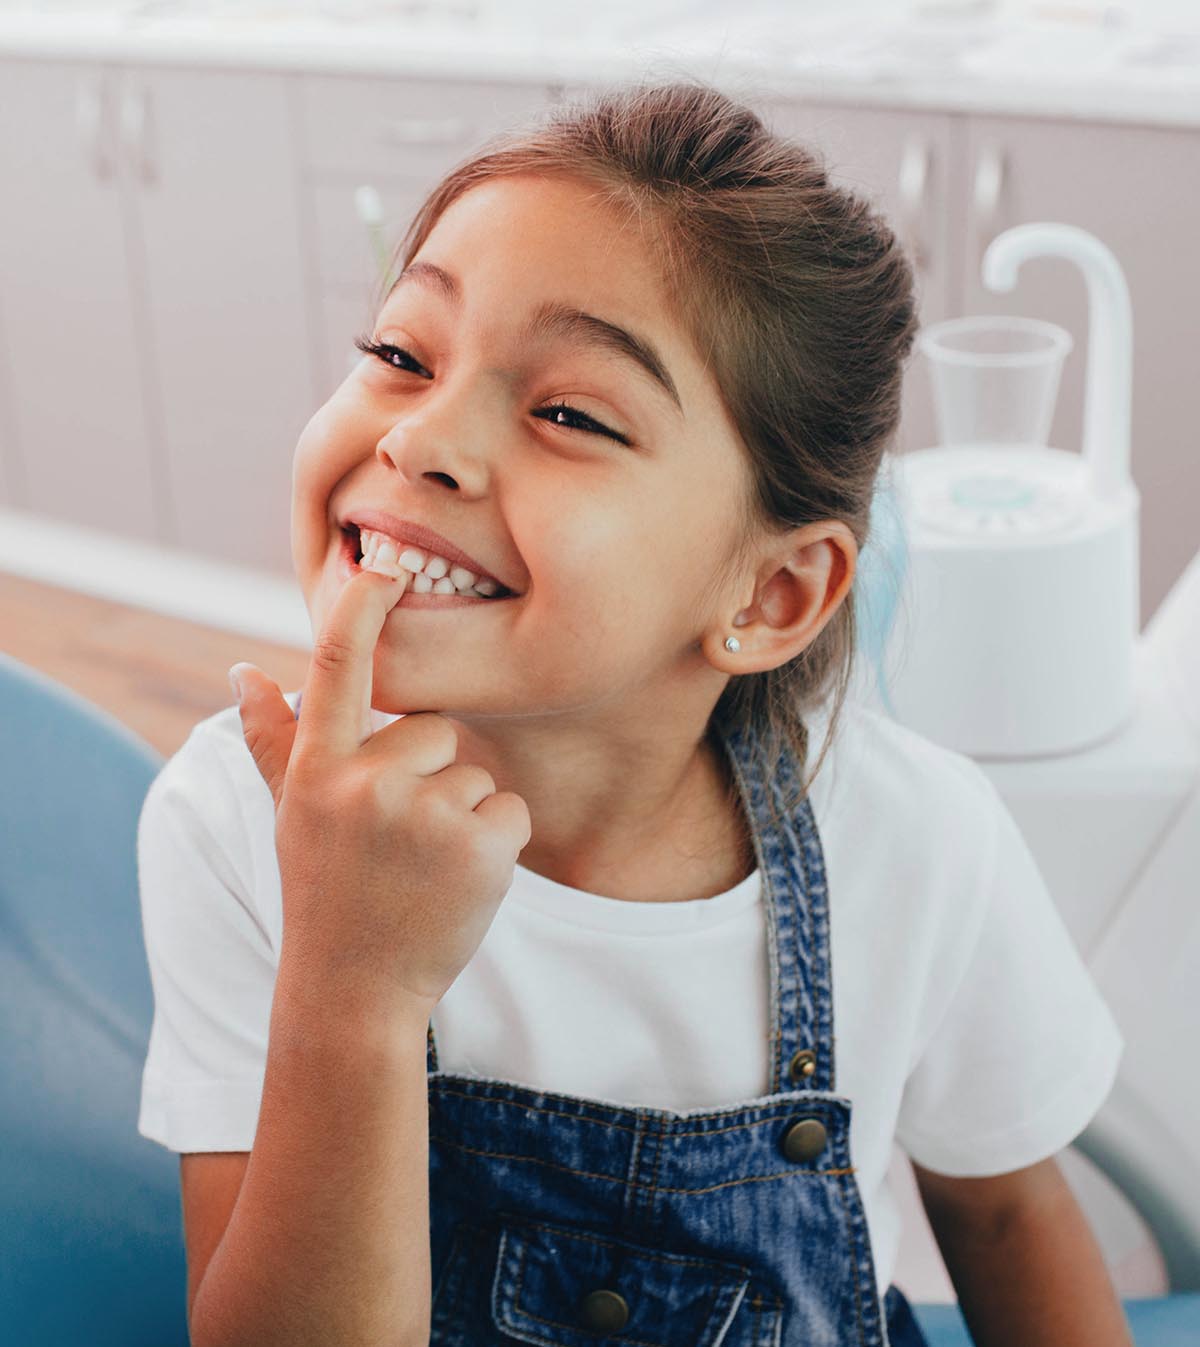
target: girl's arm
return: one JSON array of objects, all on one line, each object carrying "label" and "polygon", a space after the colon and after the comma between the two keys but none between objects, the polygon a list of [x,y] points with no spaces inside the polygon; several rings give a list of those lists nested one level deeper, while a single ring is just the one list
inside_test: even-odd
[{"label": "girl's arm", "polygon": [[922,1201],[976,1347],[1127,1347],[1133,1347],[1128,1324],[1099,1246],[1054,1157],[998,1177],[950,1177],[912,1164]]},{"label": "girl's arm", "polygon": [[429,1338],[430,1274],[426,1036],[430,1007],[410,1008],[325,976],[290,956],[285,938],[272,1008],[268,1054],[259,1121],[241,1190],[225,1231],[202,1276],[190,1314],[189,1337],[194,1347],[360,1347],[369,1344],[415,1347]]},{"label": "girl's arm", "polygon": [[479,766],[457,762],[458,739],[453,720],[437,712],[411,712],[372,734],[373,657],[386,620],[406,587],[368,569],[342,585],[313,650],[300,720],[276,684],[247,662],[234,665],[245,742],[274,802],[283,930],[269,1025],[267,1057],[257,1129],[236,1205],[194,1297],[191,1328],[193,1347],[414,1347],[428,1343],[432,1311],[426,1034],[433,1009],[476,952],[512,882],[517,857],[531,838],[530,810]]}]

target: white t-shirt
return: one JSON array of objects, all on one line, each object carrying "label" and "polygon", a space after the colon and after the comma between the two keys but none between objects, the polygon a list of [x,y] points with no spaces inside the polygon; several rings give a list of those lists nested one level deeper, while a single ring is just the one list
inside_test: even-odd
[{"label": "white t-shirt", "polygon": [[[810,792],[827,871],[833,972],[836,1093],[851,1099],[851,1154],[865,1205],[880,1296],[891,1280],[900,1232],[900,1213],[886,1176],[895,1144],[926,1168],[953,1175],[990,1175],[1030,1165],[1069,1145],[1096,1113],[1113,1085],[1124,1040],[1055,907],[1031,854],[998,792],[978,764],[911,731],[861,703],[847,702],[836,738]],[[621,901],[564,886],[517,865],[512,885],[475,955],[432,1012],[441,1069],[622,1104],[685,1111],[748,1101],[767,1093],[768,963],[759,871],[715,897],[660,903]],[[176,1152],[251,1150],[260,1105],[283,916],[272,798],[246,746],[236,705],[199,722],[150,787],[139,822],[138,859],[144,931],[155,1000],[138,1131]],[[824,742],[827,719],[810,722],[811,762]],[[372,711],[376,730],[397,717]]]}]

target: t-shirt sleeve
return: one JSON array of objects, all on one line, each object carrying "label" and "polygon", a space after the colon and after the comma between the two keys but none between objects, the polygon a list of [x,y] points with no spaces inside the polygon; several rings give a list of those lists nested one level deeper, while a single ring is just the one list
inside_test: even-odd
[{"label": "t-shirt sleeve", "polygon": [[919,1165],[952,1176],[987,1176],[1025,1167],[1055,1154],[1082,1132],[1110,1093],[1125,1044],[1118,1026],[1074,944],[1023,836],[991,780],[979,772],[995,822],[990,859],[982,868],[986,892],[978,935],[962,966],[956,987],[905,1083],[896,1128],[896,1142]]},{"label": "t-shirt sleeve", "polygon": [[260,1106],[277,961],[267,932],[249,896],[238,829],[245,830],[231,780],[221,769],[214,747],[195,729],[191,738],[165,765],[148,790],[139,819],[137,842],[138,876],[144,940],[154,996],[154,1015],[143,1074],[138,1132],[176,1152],[251,1150]]}]

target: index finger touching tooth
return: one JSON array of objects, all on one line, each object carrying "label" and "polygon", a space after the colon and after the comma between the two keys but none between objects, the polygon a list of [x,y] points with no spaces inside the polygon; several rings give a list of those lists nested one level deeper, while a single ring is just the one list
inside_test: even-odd
[{"label": "index finger touching tooth", "polygon": [[366,570],[351,577],[338,593],[313,650],[306,680],[300,695],[304,714],[297,727],[297,737],[310,753],[314,745],[337,754],[351,754],[369,735],[373,677],[373,654],[387,616],[405,592],[410,576],[406,571],[399,579]]}]

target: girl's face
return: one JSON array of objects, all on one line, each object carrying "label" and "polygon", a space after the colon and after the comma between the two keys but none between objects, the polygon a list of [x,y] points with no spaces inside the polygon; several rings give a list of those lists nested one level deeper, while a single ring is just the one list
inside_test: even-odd
[{"label": "girl's face", "polygon": [[730,596],[710,592],[735,540],[735,498],[745,491],[743,452],[701,359],[667,314],[653,254],[583,181],[520,175],[479,184],[448,207],[379,312],[370,338],[389,347],[388,358],[366,354],[302,431],[293,463],[292,556],[317,636],[343,583],[341,519],[368,507],[422,523],[458,545],[512,591],[514,598],[435,609],[394,607],[374,653],[372,705],[387,712],[442,710],[467,722],[490,717],[566,717],[614,723],[639,707],[661,719],[668,698],[687,701],[701,683],[709,707],[728,678],[702,655],[730,631]]}]

